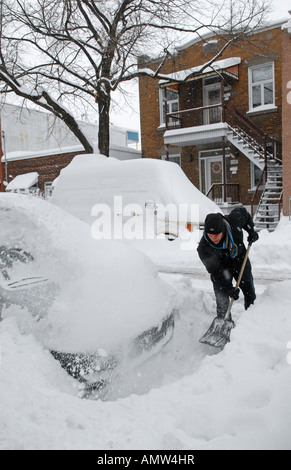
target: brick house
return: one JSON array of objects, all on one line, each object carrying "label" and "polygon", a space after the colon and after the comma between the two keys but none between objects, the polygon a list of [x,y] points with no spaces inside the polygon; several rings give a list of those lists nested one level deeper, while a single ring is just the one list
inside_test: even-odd
[{"label": "brick house", "polygon": [[[80,148],[79,152],[78,150],[68,152],[60,151],[59,153],[55,151],[53,154],[49,151],[43,152],[31,152],[31,155],[27,154],[21,157],[16,154],[15,159],[11,158],[8,161],[8,175],[7,179],[9,183],[6,190],[9,190],[17,176],[36,173],[38,177],[34,187],[29,186],[29,188],[17,188],[21,191],[26,189],[33,192],[38,189],[45,198],[49,197],[51,193],[53,181],[59,176],[61,170],[67,166],[77,154],[86,153]],[[3,176],[5,173],[5,163],[2,163],[2,168]]]},{"label": "brick house", "polygon": [[[221,36],[207,36],[178,47],[174,56],[166,62],[162,70],[163,80],[142,76],[139,81],[142,150],[144,158],[159,158],[172,160],[179,163],[191,182],[226,211],[237,203],[246,205],[252,209],[258,229],[266,227],[271,229],[276,226],[282,206],[282,127],[286,138],[290,138],[290,93],[287,100],[282,97],[282,90],[291,90],[290,33],[282,27],[286,20],[268,25],[256,31],[238,43],[233,43],[210,66],[206,65],[221,49],[227,40]],[[157,60],[146,57],[140,57],[139,69],[147,67],[155,71],[159,64]],[[284,214],[287,214],[287,201],[291,193],[287,185],[284,197]],[[290,165],[290,144],[285,144],[285,163]],[[291,167],[284,177],[284,183],[290,181]]]}]

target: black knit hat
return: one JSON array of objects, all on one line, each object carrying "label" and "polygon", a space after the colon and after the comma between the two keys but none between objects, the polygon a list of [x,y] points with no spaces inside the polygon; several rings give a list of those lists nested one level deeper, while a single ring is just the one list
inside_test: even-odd
[{"label": "black knit hat", "polygon": [[225,232],[225,227],[224,220],[222,214],[218,213],[210,213],[212,214],[208,214],[205,220],[205,233],[208,234],[212,234],[214,235]]}]

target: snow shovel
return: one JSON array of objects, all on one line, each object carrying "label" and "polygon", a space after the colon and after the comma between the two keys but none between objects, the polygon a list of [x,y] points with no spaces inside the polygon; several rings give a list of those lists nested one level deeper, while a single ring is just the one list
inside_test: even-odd
[{"label": "snow shovel", "polygon": [[[222,348],[224,347],[226,343],[230,341],[230,335],[231,329],[235,326],[233,321],[230,320],[231,310],[234,300],[235,299],[231,298],[228,309],[226,313],[224,318],[220,318],[216,317],[207,331],[204,335],[199,341],[202,343],[207,344],[211,346]],[[238,279],[235,286],[235,290],[237,290],[239,286],[245,267],[250,250],[251,244],[249,244],[242,264]]]}]

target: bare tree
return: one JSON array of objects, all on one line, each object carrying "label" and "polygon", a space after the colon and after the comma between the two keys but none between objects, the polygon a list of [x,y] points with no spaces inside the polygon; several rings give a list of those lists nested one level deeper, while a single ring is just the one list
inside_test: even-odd
[{"label": "bare tree", "polygon": [[[199,35],[206,30],[216,31],[227,35],[222,52],[231,42],[236,41],[245,33],[262,22],[267,8],[267,0],[228,0],[227,5],[227,15],[225,1],[220,4],[213,0],[35,0],[1,0],[0,59],[0,92],[7,94],[12,92],[50,111],[56,116],[64,121],[89,153],[93,151],[93,147],[76,121],[76,107],[82,101],[88,104],[97,102],[99,118],[99,148],[101,153],[109,156],[109,120],[112,94],[121,84],[146,73],[156,78],[163,78],[163,66],[170,54],[170,46],[178,36],[193,34]],[[138,68],[138,56],[154,52],[161,59],[155,71]],[[202,19],[201,11],[209,11],[207,22]]]}]

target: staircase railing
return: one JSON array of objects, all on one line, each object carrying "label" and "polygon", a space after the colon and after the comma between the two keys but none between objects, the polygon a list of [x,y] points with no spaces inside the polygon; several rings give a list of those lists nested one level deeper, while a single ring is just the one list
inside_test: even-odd
[{"label": "staircase railing", "polygon": [[195,127],[207,124],[214,124],[218,122],[225,122],[231,126],[239,128],[254,140],[258,145],[265,160],[266,165],[268,155],[272,156],[275,160],[282,162],[282,145],[279,140],[269,135],[248,117],[236,108],[230,108],[226,105],[222,103],[214,105],[186,109],[170,113],[166,113],[166,129]]},{"label": "staircase railing", "polygon": [[[252,217],[260,203],[260,200],[266,184],[267,178],[268,163],[269,159],[281,164],[282,162],[282,145],[280,141],[274,137],[270,136],[248,117],[236,108],[230,108],[222,102],[220,104],[203,107],[193,108],[166,114],[166,128],[171,129],[176,127],[183,128],[201,126],[207,123],[212,124],[219,122],[225,122],[234,129],[237,129],[246,135],[241,137],[253,150],[258,152],[264,160],[264,168],[254,193],[251,203]],[[215,183],[211,187],[206,195],[214,200],[224,200],[223,184]],[[226,195],[233,202],[239,201],[239,185],[233,184],[227,184]],[[233,191],[237,191],[236,195],[229,193],[231,186],[238,187]],[[281,202],[279,202],[278,210],[280,214],[280,206]]]},{"label": "staircase railing", "polygon": [[261,199],[261,197],[265,187],[267,176],[267,167],[265,166],[262,172],[258,183],[253,196],[251,203],[251,214],[252,218],[253,218]]},{"label": "staircase railing", "polygon": [[[238,203],[240,199],[240,193],[239,195],[240,187],[239,183],[226,183],[225,185],[222,183],[213,183],[206,195],[208,197],[212,200],[218,202],[223,202],[225,199],[227,202],[234,203]],[[226,189],[226,196],[224,199],[224,186]]]},{"label": "staircase railing", "polygon": [[281,215],[281,211],[283,200],[283,190],[282,190],[279,202],[278,203],[278,220],[280,220]]},{"label": "staircase railing", "polygon": [[265,162],[266,166],[268,162],[268,155],[272,158],[281,163],[282,161],[282,145],[280,141],[274,137],[270,136],[248,117],[236,108],[231,109],[226,106],[225,107],[226,122],[230,124],[234,127],[239,128],[255,141],[258,146],[258,148],[263,155]]}]

